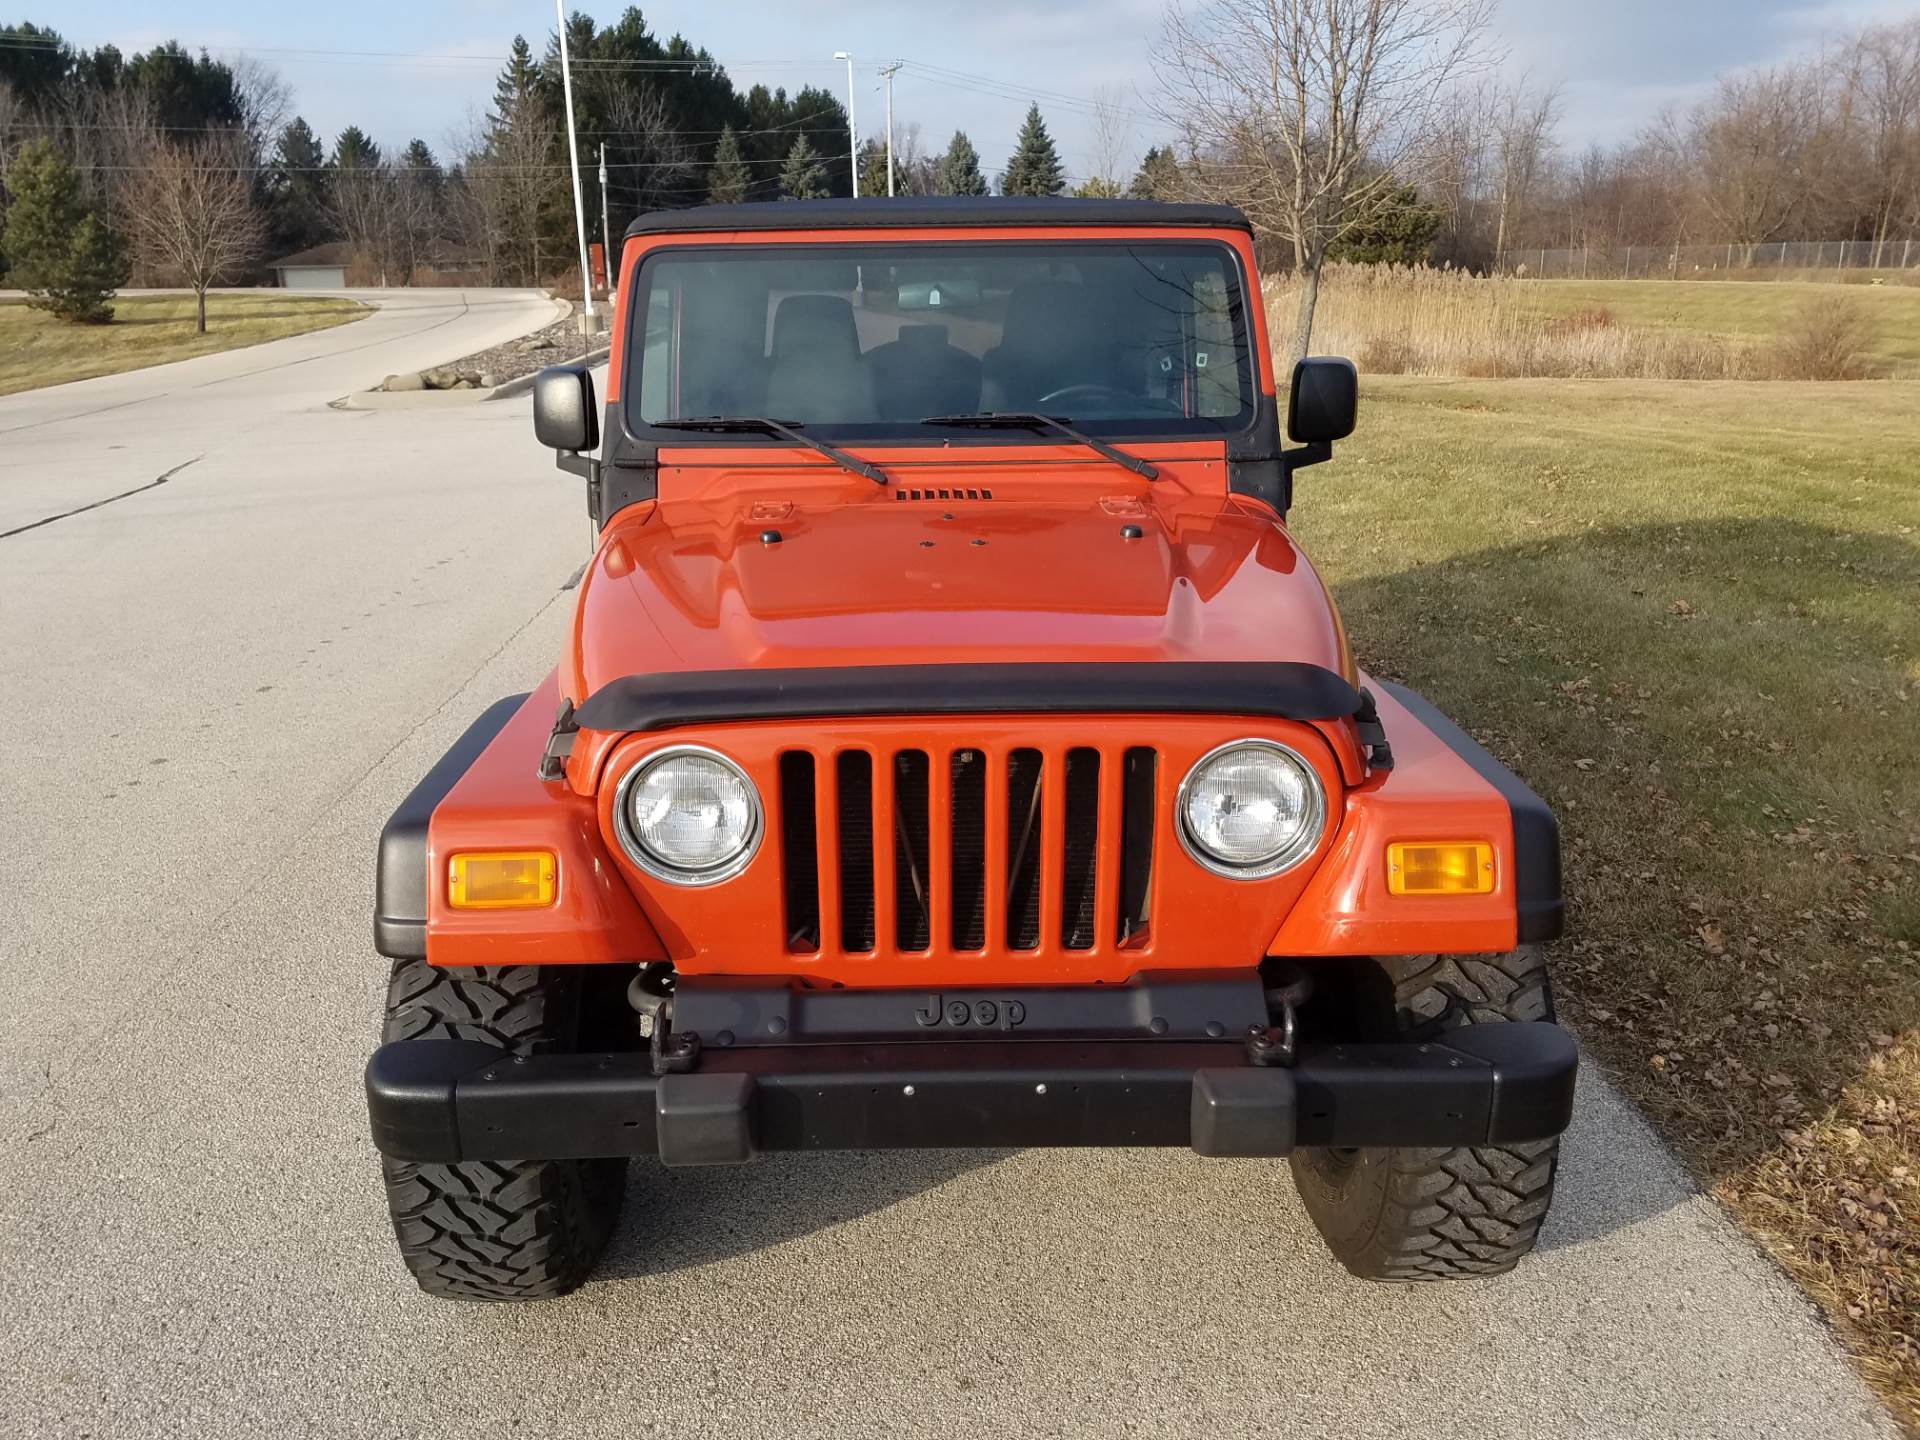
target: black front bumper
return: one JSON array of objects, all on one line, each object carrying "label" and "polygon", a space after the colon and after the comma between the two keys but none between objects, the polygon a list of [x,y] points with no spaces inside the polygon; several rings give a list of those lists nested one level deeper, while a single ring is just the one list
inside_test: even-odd
[{"label": "black front bumper", "polygon": [[1284,1155],[1296,1147],[1480,1146],[1542,1139],[1562,1132],[1570,1117],[1578,1056],[1569,1034],[1549,1023],[1509,1023],[1462,1028],[1431,1044],[1303,1045],[1290,1065],[1255,1063],[1243,1040],[1177,1038],[923,1039],[706,1048],[692,1069],[662,1074],[648,1053],[512,1055],[480,1042],[418,1039],[383,1045],[365,1072],[374,1140],[393,1159],[439,1162],[657,1155],[667,1165],[739,1163],[776,1150],[1065,1146],[1189,1146],[1205,1156]]}]

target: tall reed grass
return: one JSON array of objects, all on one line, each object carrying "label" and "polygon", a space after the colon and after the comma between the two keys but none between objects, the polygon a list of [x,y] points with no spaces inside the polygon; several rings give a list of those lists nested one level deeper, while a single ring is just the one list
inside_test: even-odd
[{"label": "tall reed grass", "polygon": [[[1872,341],[1869,321],[1842,301],[1809,306],[1777,340],[1760,343],[1704,333],[1622,326],[1603,305],[1558,315],[1545,314],[1535,301],[1537,282],[1434,268],[1333,264],[1323,271],[1314,330],[1313,350],[1350,356],[1363,372],[1483,378],[1529,377],[1659,379],[1857,379],[1869,373],[1859,355]],[[1298,295],[1290,277],[1267,282],[1266,297],[1271,334],[1283,345],[1292,328]]]}]

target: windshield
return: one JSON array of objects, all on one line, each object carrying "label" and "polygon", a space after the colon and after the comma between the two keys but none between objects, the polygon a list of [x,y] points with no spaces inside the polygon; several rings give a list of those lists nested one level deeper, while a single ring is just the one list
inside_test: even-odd
[{"label": "windshield", "polygon": [[[1038,411],[1108,435],[1209,435],[1242,429],[1253,419],[1253,377],[1239,267],[1226,245],[1188,242],[1071,241],[1067,242],[676,247],[651,254],[636,275],[625,399],[629,427],[703,417],[764,417],[804,427],[815,437],[928,439],[928,418]],[[953,426],[953,438],[988,439],[988,431]]]}]

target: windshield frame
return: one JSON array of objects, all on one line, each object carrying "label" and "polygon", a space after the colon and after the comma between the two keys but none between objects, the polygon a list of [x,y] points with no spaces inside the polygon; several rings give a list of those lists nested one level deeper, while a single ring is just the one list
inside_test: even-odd
[{"label": "windshield frame", "polygon": [[[645,422],[640,413],[640,386],[650,288],[646,283],[651,267],[661,258],[690,256],[765,257],[815,249],[858,250],[901,248],[920,254],[948,250],[965,256],[985,250],[1030,252],[1056,248],[1140,249],[1213,252],[1222,259],[1229,280],[1228,319],[1244,355],[1241,411],[1233,417],[1178,417],[1178,428],[1158,427],[1153,416],[1126,419],[1066,414],[1067,421],[1083,432],[1126,445],[1236,443],[1257,435],[1272,410],[1273,397],[1265,391],[1254,309],[1258,292],[1242,250],[1219,233],[1129,235],[1122,230],[1111,235],[1012,233],[991,238],[847,233],[745,242],[671,241],[646,246],[627,269],[621,298],[625,309],[619,394],[620,428],[626,440],[646,448],[707,446],[792,448],[792,441],[764,433],[706,433]],[[867,424],[810,424],[798,417],[808,434],[841,446],[916,448],[1075,446],[1080,443],[1058,432],[986,429],[976,426],[927,426],[918,419]]]}]

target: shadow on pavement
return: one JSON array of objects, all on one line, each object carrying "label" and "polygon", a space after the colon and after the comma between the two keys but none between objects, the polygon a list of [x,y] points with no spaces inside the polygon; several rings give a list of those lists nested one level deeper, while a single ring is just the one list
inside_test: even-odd
[{"label": "shadow on pavement", "polygon": [[622,1221],[594,1278],[600,1281],[674,1272],[769,1248],[889,1206],[1017,1152],[1009,1150],[904,1150],[766,1155],[749,1165],[670,1171],[649,1159],[631,1165]]}]

